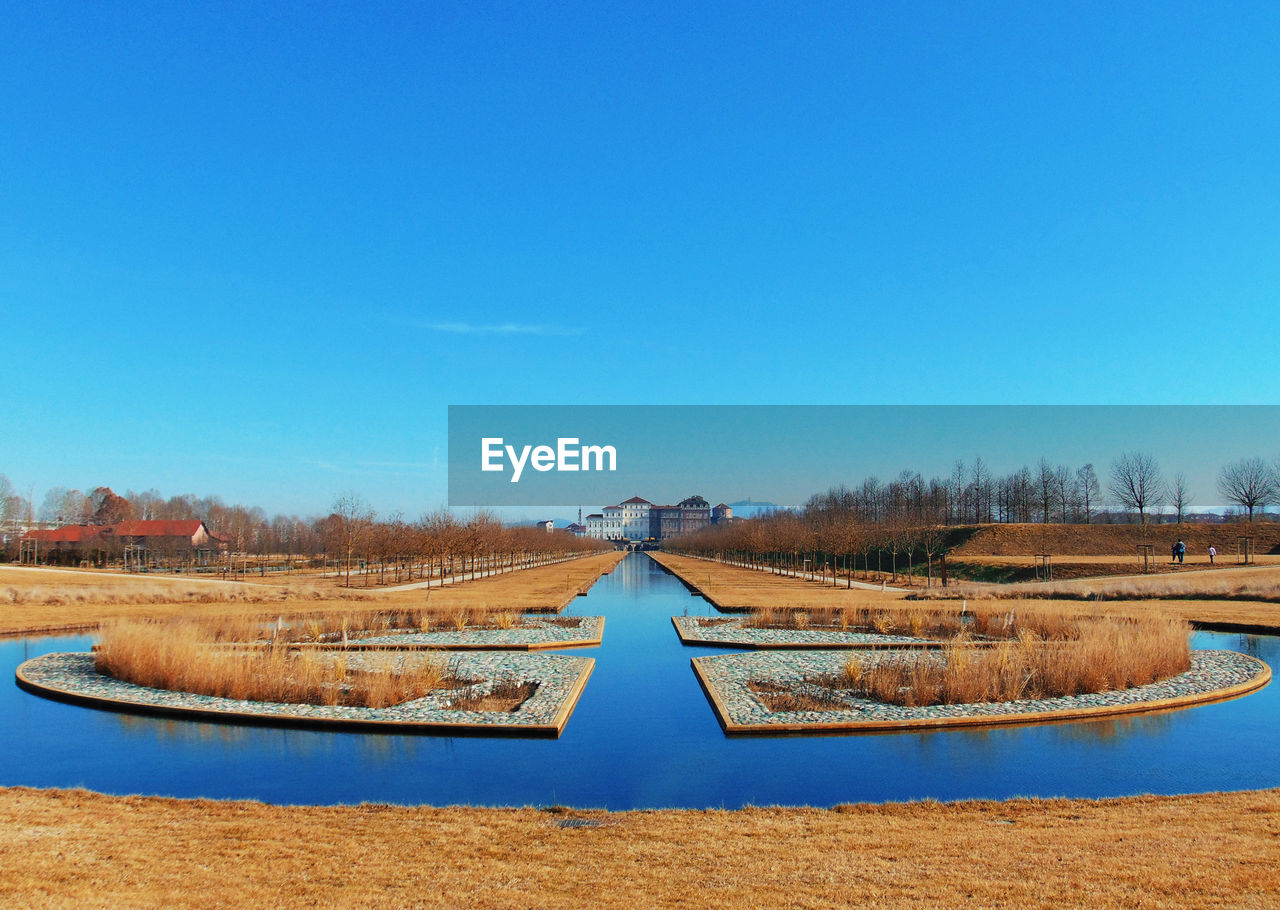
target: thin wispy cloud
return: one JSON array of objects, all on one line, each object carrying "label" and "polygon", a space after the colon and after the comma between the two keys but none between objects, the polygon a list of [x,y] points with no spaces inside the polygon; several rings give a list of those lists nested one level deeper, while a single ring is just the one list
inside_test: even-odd
[{"label": "thin wispy cloud", "polygon": [[304,459],[304,463],[309,464],[321,470],[338,473],[380,474],[385,473],[390,474],[413,475],[427,474],[439,468],[438,448],[431,462],[370,461],[366,460],[337,461],[318,459]]},{"label": "thin wispy cloud", "polygon": [[455,334],[494,335],[570,336],[583,335],[582,329],[551,325],[514,323],[480,324],[463,322],[424,323],[423,327],[433,331]]}]

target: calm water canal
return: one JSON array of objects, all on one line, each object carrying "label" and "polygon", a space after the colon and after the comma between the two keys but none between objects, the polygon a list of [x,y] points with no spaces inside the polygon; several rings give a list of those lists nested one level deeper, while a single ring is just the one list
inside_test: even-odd
[{"label": "calm water canal", "polygon": [[[557,740],[454,738],[335,733],[246,727],[135,717],[57,703],[25,693],[13,683],[13,671],[24,659],[51,651],[86,650],[90,637],[49,637],[0,641],[5,683],[0,684],[0,785],[81,786],[102,792],[259,799],[276,803],[351,803],[371,801],[411,804],[560,805],[617,809],[660,807],[728,807],[915,799],[1000,798],[1021,795],[1090,797],[1280,786],[1280,684],[1234,701],[1148,717],[1021,728],[861,736],[725,738],[690,668],[690,657],[724,651],[681,646],[668,617],[716,612],[645,555],[633,553],[570,608],[572,613],[607,616],[603,647],[564,652],[596,657],[595,671],[563,735]],[[1242,650],[1280,666],[1280,637],[1196,634],[1195,646]]]}]

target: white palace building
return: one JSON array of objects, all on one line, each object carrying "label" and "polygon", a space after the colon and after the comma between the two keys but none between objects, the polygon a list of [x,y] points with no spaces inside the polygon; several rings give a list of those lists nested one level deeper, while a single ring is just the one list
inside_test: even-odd
[{"label": "white palace building", "polygon": [[659,540],[694,531],[711,524],[729,520],[732,516],[732,509],[723,503],[711,508],[702,496],[693,495],[674,505],[656,505],[636,495],[620,504],[605,507],[601,512],[587,515],[584,521],[584,536],[606,540],[625,540],[632,541]]}]

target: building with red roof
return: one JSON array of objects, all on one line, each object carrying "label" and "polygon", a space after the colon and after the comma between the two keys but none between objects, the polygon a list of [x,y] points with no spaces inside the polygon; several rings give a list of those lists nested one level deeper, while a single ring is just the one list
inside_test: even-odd
[{"label": "building with red roof", "polygon": [[41,562],[100,561],[123,555],[127,548],[136,553],[148,553],[159,556],[187,555],[225,548],[227,541],[211,532],[202,519],[184,520],[133,520],[104,525],[69,525],[54,529],[28,531],[19,540],[23,560]]}]

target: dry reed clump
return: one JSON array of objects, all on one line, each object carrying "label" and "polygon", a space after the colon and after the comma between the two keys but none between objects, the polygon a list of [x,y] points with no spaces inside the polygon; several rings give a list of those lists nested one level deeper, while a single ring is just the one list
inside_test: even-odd
[{"label": "dry reed clump", "polygon": [[[527,620],[514,611],[490,612],[473,612],[463,608],[429,609],[424,607],[350,611],[345,613],[328,612],[270,619],[259,613],[249,612],[183,620],[200,628],[210,642],[229,644],[331,644],[370,634],[385,634],[427,632],[434,630],[507,629],[523,626]],[[580,617],[558,617],[539,621],[575,627],[581,623]]]},{"label": "dry reed clump", "polygon": [[943,609],[936,606],[877,606],[809,607],[802,610],[770,607],[757,608],[742,622],[745,628],[774,629],[833,629],[930,639],[945,640],[965,632],[979,639],[1012,639],[1029,632],[1049,640],[1070,640],[1076,637],[1080,615],[1053,609],[1038,609],[1034,611],[1004,611]]},{"label": "dry reed clump", "polygon": [[540,620],[546,624],[562,628],[581,628],[583,617],[573,616],[554,616]]},{"label": "dry reed clump", "polygon": [[757,695],[770,712],[819,711],[839,710],[846,707],[845,703],[831,692],[829,688],[809,683],[793,686],[762,679],[751,679],[747,685],[748,689]]},{"label": "dry reed clump", "polygon": [[539,683],[531,681],[525,681],[504,677],[494,681],[486,691],[470,687],[451,700],[450,707],[459,710],[479,712],[499,712],[510,713],[515,711],[537,692]]},{"label": "dry reed clump", "polygon": [[291,650],[285,647],[239,651],[216,647],[203,624],[192,622],[157,623],[138,621],[120,621],[105,628],[95,655],[97,672],[128,682],[159,689],[253,701],[381,708],[416,699],[453,684],[445,666],[434,659],[416,659],[409,665],[395,655],[368,656],[359,668],[349,667],[346,655]]},{"label": "dry reed clump", "polygon": [[1179,620],[1108,618],[1077,619],[1071,639],[1048,639],[1028,629],[989,648],[972,648],[967,634],[956,635],[940,653],[902,652],[877,659],[851,657],[839,675],[807,681],[855,696],[903,706],[996,702],[1088,694],[1145,685],[1184,672],[1190,667],[1189,625]]}]

